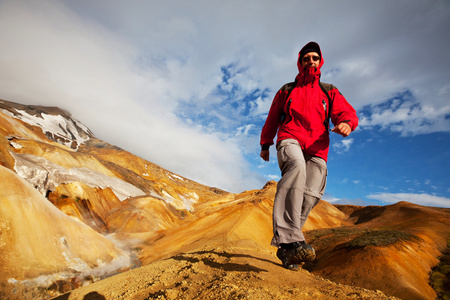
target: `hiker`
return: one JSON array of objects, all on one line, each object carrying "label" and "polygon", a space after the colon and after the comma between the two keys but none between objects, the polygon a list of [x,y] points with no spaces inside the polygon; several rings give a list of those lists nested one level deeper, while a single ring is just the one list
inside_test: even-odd
[{"label": "hiker", "polygon": [[308,245],[302,232],[302,228],[311,210],[319,201],[324,193],[326,184],[327,170],[326,164],[329,147],[329,118],[335,126],[332,131],[345,137],[349,135],[358,125],[358,118],[354,109],[333,85],[320,82],[321,67],[325,63],[318,43],[310,42],[300,50],[297,64],[299,72],[294,81],[283,86],[276,94],[274,98],[261,134],[261,158],[269,162],[269,147],[274,144],[273,139],[277,134],[277,142],[276,146],[278,161],[282,176],[278,183],[273,208],[273,238],[271,244],[278,248],[277,255],[285,268],[297,270],[300,263],[311,261],[315,259],[315,252],[312,246]]}]

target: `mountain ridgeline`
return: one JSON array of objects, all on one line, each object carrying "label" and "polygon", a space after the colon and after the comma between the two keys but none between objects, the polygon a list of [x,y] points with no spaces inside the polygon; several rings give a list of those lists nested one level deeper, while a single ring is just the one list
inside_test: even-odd
[{"label": "mountain ridgeline", "polygon": [[[435,299],[447,293],[445,274],[433,275],[432,269],[439,264],[450,237],[450,209],[426,207],[406,202],[385,206],[367,206],[335,205],[322,201],[314,208],[305,226],[307,241],[316,248],[317,258],[297,272],[282,268],[270,244],[272,223],[271,218],[276,182],[270,181],[260,189],[235,194],[195,182],[99,139],[84,125],[62,109],[55,107],[31,106],[0,100],[0,299],[83,299],[89,295],[107,299],[327,299]],[[442,288],[436,288],[429,278],[440,278]]]}]

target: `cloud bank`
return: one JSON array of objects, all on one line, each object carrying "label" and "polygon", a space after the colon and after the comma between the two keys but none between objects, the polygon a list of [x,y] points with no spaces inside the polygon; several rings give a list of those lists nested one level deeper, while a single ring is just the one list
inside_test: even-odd
[{"label": "cloud bank", "polygon": [[450,199],[448,198],[431,195],[427,194],[401,193],[380,193],[366,196],[367,198],[382,201],[386,203],[396,203],[402,201],[404,201],[426,206],[445,207],[450,207]]}]

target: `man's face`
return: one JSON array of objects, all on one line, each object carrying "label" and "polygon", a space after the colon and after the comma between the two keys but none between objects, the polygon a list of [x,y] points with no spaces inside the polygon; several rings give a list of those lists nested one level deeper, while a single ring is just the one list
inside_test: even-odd
[{"label": "man's face", "polygon": [[320,56],[315,52],[310,52],[306,54],[305,54],[303,58],[301,63],[303,67],[316,68],[319,66],[320,60]]}]

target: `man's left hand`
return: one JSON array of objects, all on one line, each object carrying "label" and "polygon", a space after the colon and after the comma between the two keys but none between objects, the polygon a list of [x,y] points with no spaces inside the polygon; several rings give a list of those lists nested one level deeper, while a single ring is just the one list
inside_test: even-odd
[{"label": "man's left hand", "polygon": [[352,131],[352,130],[349,124],[345,122],[342,122],[340,123],[332,129],[332,131],[343,136],[343,137],[347,137]]}]

